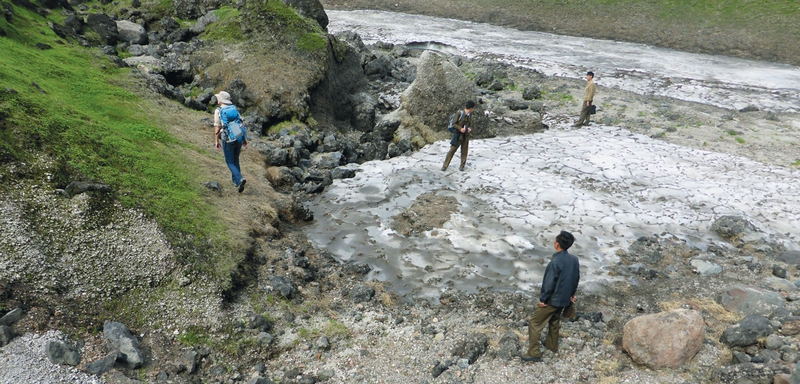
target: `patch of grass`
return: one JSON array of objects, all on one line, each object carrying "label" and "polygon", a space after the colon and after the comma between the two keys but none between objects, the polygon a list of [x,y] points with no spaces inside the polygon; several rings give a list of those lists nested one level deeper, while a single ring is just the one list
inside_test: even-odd
[{"label": "patch of grass", "polygon": [[790,164],[792,166],[800,166],[800,159],[797,160]]},{"label": "patch of grass", "polygon": [[193,347],[201,345],[205,345],[209,343],[209,337],[203,333],[203,330],[198,327],[190,326],[186,331],[178,336],[178,341],[188,346]]},{"label": "patch of grass", "polygon": [[307,52],[312,52],[323,49],[327,46],[327,41],[326,34],[315,20],[300,15],[292,8],[288,6],[281,0],[253,0],[247,2],[248,13],[258,18],[249,21],[250,28],[254,28],[257,25],[265,23],[272,28],[275,28],[283,32],[284,38],[295,43],[298,49]]},{"label": "patch of grass", "polygon": [[744,139],[740,137],[736,137],[735,139],[738,143],[743,144],[745,143],[745,139]]},{"label": "patch of grass", "polygon": [[736,136],[740,134],[739,132],[733,130],[730,130],[726,131],[728,135],[732,136]]},{"label": "patch of grass", "polygon": [[347,328],[345,324],[340,321],[333,319],[329,319],[328,323],[324,326],[323,330],[323,334],[329,338],[333,338],[335,337],[342,338],[346,338],[350,336],[350,332]]},{"label": "patch of grass", "polygon": [[229,41],[245,41],[245,36],[241,27],[240,12],[239,10],[230,6],[225,6],[213,12],[219,17],[219,21],[208,25],[203,33],[203,37],[210,40]]},{"label": "patch of grass", "polygon": [[297,44],[298,48],[305,51],[310,52],[316,51],[322,49],[324,49],[327,45],[328,40],[319,33],[315,32],[311,32],[303,35],[298,39]]}]

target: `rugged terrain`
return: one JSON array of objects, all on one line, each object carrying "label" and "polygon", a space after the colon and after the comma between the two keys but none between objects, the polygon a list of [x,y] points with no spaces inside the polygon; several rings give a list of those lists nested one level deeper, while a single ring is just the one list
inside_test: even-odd
[{"label": "rugged terrain", "polygon": [[[154,131],[139,127],[145,137],[173,137],[152,143],[172,158],[190,178],[184,187],[197,197],[166,201],[194,208],[178,219],[163,215],[149,200],[129,201],[137,187],[80,166],[80,159],[69,159],[72,168],[53,166],[61,148],[40,138],[33,162],[10,149],[3,153],[4,194],[0,224],[10,235],[0,242],[3,269],[0,299],[5,345],[0,353],[0,382],[269,382],[538,382],[771,382],[776,374],[789,373],[799,357],[797,338],[797,255],[780,248],[738,219],[720,219],[719,231],[729,242],[696,249],[666,234],[636,240],[613,271],[620,279],[580,293],[579,320],[562,326],[563,344],[558,354],[547,354],[546,364],[525,365],[514,356],[526,346],[525,323],[533,294],[445,291],[437,303],[397,295],[379,282],[363,280],[370,266],[336,261],[324,250],[310,248],[302,232],[310,216],[302,203],[337,178],[352,177],[352,169],[340,165],[398,156],[447,136],[437,116],[407,114],[401,95],[416,78],[443,72],[462,80],[461,92],[473,92],[490,115],[483,122],[483,136],[509,136],[565,126],[575,117],[584,83],[547,76],[487,60],[427,54],[385,44],[366,47],[353,35],[330,37],[321,32],[325,20],[309,6],[298,6],[319,25],[274,2],[262,2],[259,9],[229,8],[207,28],[213,33],[181,36],[185,27],[167,15],[196,20],[223,4],[210,2],[182,8],[179,3],[155,17],[120,4],[104,11],[139,22],[187,41],[158,44],[121,44],[104,51],[99,34],[44,34],[51,44],[80,45],[84,39],[96,68],[136,67],[115,77],[138,115],[156,116]],[[686,146],[734,154],[785,167],[797,163],[798,116],[732,111],[666,99],[655,99],[603,87],[599,81],[597,120]],[[678,308],[698,310],[707,326],[701,350],[688,363],[677,368],[649,369],[622,350],[623,325],[634,317]],[[227,184],[228,172],[212,144],[209,124],[211,93],[229,89],[246,111],[254,135],[242,161],[249,188],[240,196]],[[738,308],[724,305],[720,298],[733,284],[759,286],[781,294],[783,302],[756,313],[769,318],[771,336],[762,335],[741,345],[721,341],[720,336],[746,315]],[[54,93],[58,83],[11,83],[3,93],[2,126],[7,136],[20,137],[19,123],[26,122],[15,107],[32,103],[22,88]],[[438,203],[421,198],[405,214],[423,215],[416,228],[397,216],[398,229],[410,233],[442,224],[450,211],[424,208]],[[141,364],[117,356],[108,321],[127,324],[142,355]],[[82,357],[76,368],[52,363],[45,355],[50,340],[74,346]],[[255,32],[231,27],[237,10],[241,11],[250,28],[281,31],[244,44],[236,39]],[[33,11],[16,5],[3,30],[21,28],[19,18],[45,27]],[[87,3],[82,15],[101,9],[101,4]],[[70,181],[90,182],[82,190]],[[210,233],[191,228],[212,225]],[[195,220],[197,212],[214,220]],[[161,64],[138,58],[159,57]],[[68,120],[66,131],[79,129]],[[33,115],[47,110],[29,107]]]}]

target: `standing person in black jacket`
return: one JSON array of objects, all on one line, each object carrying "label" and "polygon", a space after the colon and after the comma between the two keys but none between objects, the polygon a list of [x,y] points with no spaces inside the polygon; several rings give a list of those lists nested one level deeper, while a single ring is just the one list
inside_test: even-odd
[{"label": "standing person in black jacket", "polygon": [[561,231],[554,241],[556,252],[546,268],[541,289],[538,305],[533,315],[529,320],[528,330],[529,338],[529,347],[526,354],[521,355],[522,361],[535,362],[540,362],[542,354],[539,348],[541,333],[545,325],[549,323],[549,328],[545,344],[546,348],[554,352],[558,350],[560,321],[563,311],[575,302],[575,295],[580,278],[579,261],[577,257],[568,253],[567,249],[571,247],[575,239],[573,235],[565,231]]}]

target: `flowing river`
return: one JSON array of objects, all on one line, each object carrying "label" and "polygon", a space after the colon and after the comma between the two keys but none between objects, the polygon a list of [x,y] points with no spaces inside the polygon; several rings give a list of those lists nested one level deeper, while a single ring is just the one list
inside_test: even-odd
[{"label": "flowing river", "polygon": [[[507,291],[533,291],[540,282],[546,263],[553,252],[552,241],[561,228],[573,232],[578,240],[571,251],[581,258],[583,289],[591,289],[593,283],[608,279],[607,268],[617,261],[616,252],[640,236],[674,236],[700,248],[719,239],[709,228],[720,215],[744,215],[773,240],[792,250],[800,250],[800,171],[738,157],[677,146],[611,126],[596,125],[580,130],[554,128],[536,135],[481,140],[471,144],[467,172],[458,172],[457,163],[446,172],[439,171],[449,144],[443,141],[427,146],[412,156],[362,164],[355,178],[335,181],[312,205],[317,224],[307,233],[315,247],[330,251],[341,261],[364,261],[374,268],[368,277],[390,283],[395,292],[433,299],[450,286],[472,292],[481,287]],[[679,52],[639,45],[519,31],[463,21],[371,11],[345,12],[331,11],[329,31],[354,30],[368,43],[378,40],[394,43],[433,43],[445,45],[468,56],[488,55],[552,75],[579,78],[588,68],[596,71],[602,84],[644,94],[665,96],[731,108],[749,106],[792,113],[800,110],[800,69],[777,64]],[[458,209],[441,228],[406,238],[390,229],[392,217],[409,207],[418,196],[431,191],[458,199]]]}]

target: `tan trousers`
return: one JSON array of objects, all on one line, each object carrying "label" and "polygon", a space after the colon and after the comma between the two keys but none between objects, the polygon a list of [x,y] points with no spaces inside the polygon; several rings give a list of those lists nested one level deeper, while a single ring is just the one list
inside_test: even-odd
[{"label": "tan trousers", "polygon": [[449,165],[457,149],[461,146],[461,159],[460,168],[463,169],[466,163],[468,152],[469,134],[460,134],[459,146],[451,146],[451,147],[446,157],[445,161],[443,165],[443,169],[446,169]]},{"label": "tan trousers", "polygon": [[592,103],[592,101],[589,101],[589,105],[587,106],[585,101],[584,100],[579,120],[575,124],[576,126],[581,125],[588,125],[590,121],[590,111]]},{"label": "tan trousers", "polygon": [[526,356],[533,357],[541,357],[542,354],[539,349],[540,337],[545,325],[549,323],[549,328],[545,343],[545,347],[554,352],[558,351],[560,322],[564,308],[549,306],[544,307],[537,307],[533,315],[529,320],[528,330],[529,342],[529,347]]}]

